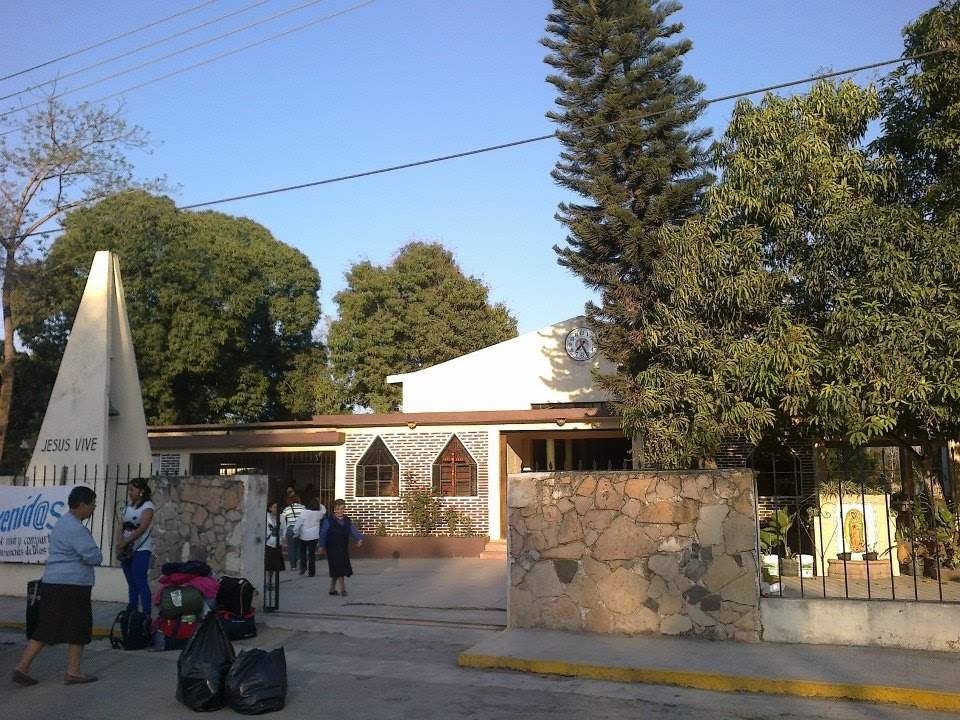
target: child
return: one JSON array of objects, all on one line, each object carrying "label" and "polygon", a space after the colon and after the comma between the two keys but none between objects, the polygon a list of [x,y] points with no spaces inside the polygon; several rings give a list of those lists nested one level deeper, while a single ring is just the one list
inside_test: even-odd
[{"label": "child", "polygon": [[[356,540],[358,547],[362,545],[363,537],[352,525],[350,519],[345,513],[345,500],[337,499],[334,503],[332,517],[328,517],[321,528],[319,543],[322,552],[326,551],[331,582],[329,594],[346,596],[345,579],[353,574],[349,556],[349,542],[351,537]],[[336,588],[338,579],[340,588],[339,594]]]}]

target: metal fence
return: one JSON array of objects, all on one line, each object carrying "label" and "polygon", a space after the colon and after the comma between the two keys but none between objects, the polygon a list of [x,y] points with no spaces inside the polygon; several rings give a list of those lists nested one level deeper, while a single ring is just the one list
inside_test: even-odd
[{"label": "metal fence", "polygon": [[760,580],[764,596],[960,602],[960,522],[949,479],[912,461],[910,448],[888,447],[825,450],[818,472],[795,448],[779,448],[757,452],[752,462],[757,483],[757,510],[761,555]]},{"label": "metal fence", "polygon": [[13,485],[29,487],[41,487],[85,485],[93,489],[97,497],[97,508],[93,516],[85,522],[96,540],[103,554],[103,565],[119,567],[120,563],[115,556],[115,541],[123,508],[126,503],[127,491],[130,480],[140,477],[150,477],[151,467],[110,465],[73,465],[69,466],[45,466],[41,469],[37,468],[28,475],[14,476]]}]

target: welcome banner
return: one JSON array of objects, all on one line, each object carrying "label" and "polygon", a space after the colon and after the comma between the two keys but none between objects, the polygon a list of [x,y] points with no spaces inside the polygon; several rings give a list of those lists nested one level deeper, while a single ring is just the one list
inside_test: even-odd
[{"label": "welcome banner", "polygon": [[75,486],[27,487],[0,486],[0,562],[45,563],[48,555],[48,534],[59,518],[68,511],[67,500],[70,492]]}]

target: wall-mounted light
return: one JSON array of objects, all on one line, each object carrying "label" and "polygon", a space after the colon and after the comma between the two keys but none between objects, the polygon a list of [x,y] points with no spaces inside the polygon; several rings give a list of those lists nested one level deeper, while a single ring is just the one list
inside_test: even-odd
[{"label": "wall-mounted light", "polygon": [[412,430],[416,428],[418,426],[417,425],[416,421],[408,421],[407,424],[408,429]]},{"label": "wall-mounted light", "polygon": [[555,421],[556,425],[562,427],[565,423],[565,418],[559,417],[555,419]]}]

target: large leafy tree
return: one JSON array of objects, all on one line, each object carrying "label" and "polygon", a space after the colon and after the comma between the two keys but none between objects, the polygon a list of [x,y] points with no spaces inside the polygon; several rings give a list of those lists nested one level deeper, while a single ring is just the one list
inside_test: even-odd
[{"label": "large leafy tree", "polygon": [[960,0],[940,0],[937,5],[906,27],[904,57],[920,57],[899,67],[881,82],[881,99],[883,131],[874,143],[876,150],[896,156],[897,162],[897,184],[890,195],[939,218],[960,209]]},{"label": "large leafy tree", "polygon": [[557,135],[564,149],[552,175],[557,182],[583,199],[561,205],[557,217],[569,230],[566,247],[557,249],[562,263],[600,293],[600,305],[587,304],[587,318],[597,331],[599,349],[619,367],[616,374],[597,378],[618,399],[630,399],[636,392],[635,376],[654,361],[639,337],[643,314],[654,299],[649,290],[650,271],[661,253],[660,230],[689,218],[698,209],[703,190],[712,180],[701,144],[710,134],[693,126],[703,110],[702,85],[682,72],[682,60],[692,43],[679,37],[683,26],[672,18],[681,5],[657,0],[554,0],[543,44],[551,51],[545,61],[557,71],[547,79],[558,89],[557,110],[547,115],[559,125]]},{"label": "large leafy tree", "polygon": [[916,443],[954,436],[960,429],[960,228],[956,213],[935,221],[922,210],[888,200],[898,172],[895,159],[864,150],[862,137],[879,112],[878,93],[849,84],[820,83],[807,95],[786,99],[769,96],[758,106],[740,102],[716,156],[723,179],[707,192],[703,214],[662,234],[664,251],[651,276],[657,300],[645,313],[640,343],[657,360],[637,375],[635,391],[626,397],[626,424],[646,440],[648,459],[674,465],[711,456],[722,439],[744,435],[754,441],[778,431],[833,439],[857,446],[884,435]]},{"label": "large leafy tree", "polygon": [[401,400],[400,390],[384,381],[387,375],[422,369],[513,337],[517,334],[516,321],[501,303],[490,305],[487,288],[479,279],[463,275],[449,251],[438,244],[414,242],[402,248],[389,266],[381,267],[366,261],[354,265],[346,275],[347,288],[336,295],[340,316],[331,326],[328,342],[334,374],[348,404],[386,412],[398,409]]},{"label": "large leafy tree", "polygon": [[0,133],[0,275],[2,279],[3,359],[0,368],[0,454],[5,448],[18,367],[15,333],[21,310],[16,301],[16,291],[24,276],[23,266],[29,266],[44,249],[39,231],[71,209],[86,205],[122,188],[132,186],[132,166],[127,156],[130,151],[146,146],[146,136],[139,127],[128,125],[119,112],[87,104],[69,106],[51,99],[23,115],[10,115],[0,123],[0,127],[9,126],[13,133]]},{"label": "large leafy tree", "polygon": [[302,253],[276,240],[265,228],[252,221],[214,212],[192,213],[177,210],[171,200],[141,192],[125,192],[68,215],[63,223],[67,231],[52,245],[47,260],[36,267],[23,299],[18,333],[37,358],[58,362],[74,317],[94,251],[105,249],[118,253],[148,422],[155,424],[258,421],[289,418],[296,412],[309,416],[310,408],[299,404],[287,378],[319,351],[312,333],[320,315],[318,273]]}]

